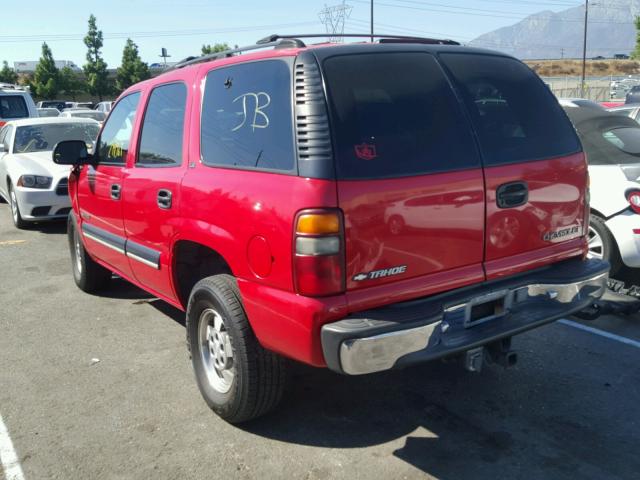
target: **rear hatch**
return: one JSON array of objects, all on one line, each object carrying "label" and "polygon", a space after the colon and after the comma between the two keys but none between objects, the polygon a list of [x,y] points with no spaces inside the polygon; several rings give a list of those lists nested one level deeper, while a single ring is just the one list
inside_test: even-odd
[{"label": "rear hatch", "polygon": [[[347,290],[356,290],[420,277],[420,293],[428,283],[440,290],[484,280],[482,264],[484,235],[484,189],[481,163],[472,135],[459,104],[441,67],[431,54],[415,52],[406,52],[341,55],[328,58],[323,63],[333,135],[339,205],[344,212],[347,266],[346,277]],[[437,274],[448,271],[445,279]],[[413,286],[407,284],[404,289],[411,290]]]},{"label": "rear hatch", "polygon": [[580,254],[584,250],[585,194],[587,169],[577,136],[566,116],[544,84],[522,63],[506,57],[465,53],[440,54],[440,63],[432,54],[415,50],[330,56],[322,62],[332,129],[339,205],[344,212],[347,268],[345,285],[350,292],[394,283],[394,300],[442,291],[535,267]]},{"label": "rear hatch", "polygon": [[486,191],[485,271],[488,279],[528,270],[584,253],[586,244],[584,236],[586,229],[588,172],[581,146],[574,129],[553,95],[539,78],[524,64],[512,58],[490,55],[462,53],[441,54],[441,61],[450,73],[467,109],[477,137],[483,160]]}]

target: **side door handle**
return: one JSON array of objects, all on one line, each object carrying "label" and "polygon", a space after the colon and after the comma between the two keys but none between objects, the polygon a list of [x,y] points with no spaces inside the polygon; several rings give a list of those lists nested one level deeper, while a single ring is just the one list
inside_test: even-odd
[{"label": "side door handle", "polygon": [[511,208],[523,205],[528,202],[528,186],[526,182],[520,181],[510,182],[499,186],[496,191],[496,203],[499,208]]},{"label": "side door handle", "polygon": [[119,200],[121,195],[121,188],[120,184],[112,184],[111,187],[111,198],[114,200]]},{"label": "side door handle", "polygon": [[164,209],[170,209],[172,205],[172,191],[165,189],[159,189],[157,196],[157,204],[159,208]]}]

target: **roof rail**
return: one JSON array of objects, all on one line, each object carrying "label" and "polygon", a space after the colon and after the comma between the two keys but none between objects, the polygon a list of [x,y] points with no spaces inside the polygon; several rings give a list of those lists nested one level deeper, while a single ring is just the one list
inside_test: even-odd
[{"label": "roof rail", "polygon": [[282,39],[278,39],[268,42],[259,43],[252,45],[231,49],[195,57],[188,57],[180,61],[166,71],[182,68],[191,65],[217,59],[230,57],[243,52],[273,47],[274,48],[296,47],[301,48],[306,46],[302,41],[293,37],[289,38],[282,37]]},{"label": "roof rail", "polygon": [[[378,38],[380,43],[417,43],[428,44],[451,45],[460,45],[460,43],[449,39],[437,39],[422,37],[398,35],[374,34],[341,34],[335,36],[350,38]],[[297,40],[301,38],[319,38],[331,36],[331,34],[323,33],[321,34],[311,34],[289,35],[272,34],[257,41],[257,44],[266,45],[275,41],[288,39],[293,40]]]}]

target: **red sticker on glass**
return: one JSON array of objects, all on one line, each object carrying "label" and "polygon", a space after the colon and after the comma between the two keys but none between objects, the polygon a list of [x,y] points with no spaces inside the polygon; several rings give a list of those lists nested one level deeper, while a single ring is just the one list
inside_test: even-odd
[{"label": "red sticker on glass", "polygon": [[358,158],[365,160],[372,160],[377,157],[376,146],[372,144],[361,143],[363,144],[354,146],[355,153]]}]

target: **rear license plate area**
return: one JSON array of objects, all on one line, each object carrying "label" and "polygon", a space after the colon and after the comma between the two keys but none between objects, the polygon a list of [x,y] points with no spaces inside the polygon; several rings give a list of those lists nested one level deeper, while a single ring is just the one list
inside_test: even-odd
[{"label": "rear license plate area", "polygon": [[466,306],[465,311],[465,318],[464,323],[465,327],[471,327],[480,324],[502,317],[507,314],[510,308],[511,298],[508,291],[499,291],[472,299]]}]

